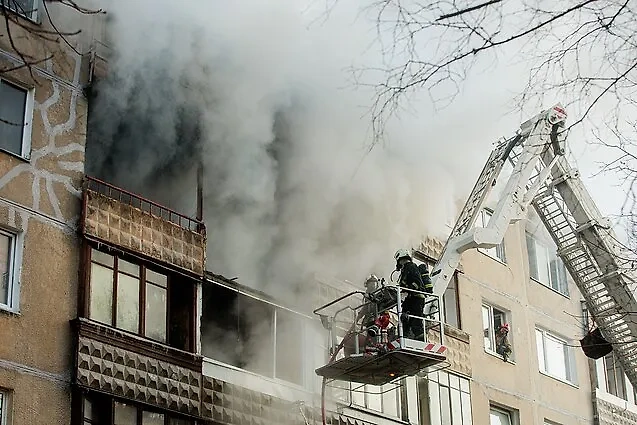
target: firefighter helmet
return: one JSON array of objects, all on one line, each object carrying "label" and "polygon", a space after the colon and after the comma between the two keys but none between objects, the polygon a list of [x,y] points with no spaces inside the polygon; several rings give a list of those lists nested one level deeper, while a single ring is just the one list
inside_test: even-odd
[{"label": "firefighter helmet", "polygon": [[402,258],[407,258],[411,259],[411,255],[408,250],[404,249],[400,249],[395,253],[394,257],[396,261],[397,261]]}]

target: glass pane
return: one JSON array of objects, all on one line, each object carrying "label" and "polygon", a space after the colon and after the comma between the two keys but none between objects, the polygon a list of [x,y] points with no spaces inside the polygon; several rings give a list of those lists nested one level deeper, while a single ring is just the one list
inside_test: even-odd
[{"label": "glass pane", "polygon": [[393,417],[398,417],[398,405],[397,407],[399,393],[397,388],[395,384],[388,384],[382,387],[384,392],[382,395],[383,403],[383,413],[384,413]]},{"label": "glass pane", "polygon": [[445,322],[450,325],[459,328],[460,326],[459,313],[457,307],[457,303],[458,293],[456,283],[456,279],[455,275],[451,280],[448,287],[445,291],[443,296],[444,318]]},{"label": "glass pane", "polygon": [[12,85],[4,81],[0,81],[0,148],[1,148],[18,155],[22,155],[22,144],[26,106],[27,91]]},{"label": "glass pane", "polygon": [[164,415],[159,413],[144,411],[142,414],[142,425],[164,425]]},{"label": "glass pane", "polygon": [[167,290],[164,288],[156,286],[152,284],[146,284],[146,298],[145,335],[153,339],[164,342],[166,341],[167,302]]},{"label": "glass pane", "polygon": [[472,425],[472,412],[470,394],[466,393],[461,393],[462,416],[462,425]]},{"label": "glass pane", "polygon": [[457,376],[453,374],[449,374],[449,377],[450,387],[454,389],[459,389],[460,387],[460,378]]},{"label": "glass pane", "polygon": [[556,377],[563,379],[567,379],[567,365],[565,356],[563,343],[547,335],[545,339],[546,358],[547,366],[547,372]]},{"label": "glass pane", "polygon": [[93,419],[92,412],[92,405],[91,401],[86,398],[84,398],[84,414],[83,412],[84,419],[88,419],[89,420]]},{"label": "glass pane", "polygon": [[140,269],[139,265],[134,264],[120,259],[118,259],[118,271],[126,273],[134,276],[139,277],[139,269]]},{"label": "glass pane", "polygon": [[137,409],[133,406],[115,402],[114,415],[114,425],[136,425],[137,421]]},{"label": "glass pane", "polygon": [[537,279],[542,283],[546,285],[550,285],[549,262],[549,258],[548,249],[536,242],[536,251],[537,259],[538,275]]},{"label": "glass pane", "polygon": [[303,351],[302,353],[303,346],[299,342],[303,335],[303,319],[299,316],[288,311],[280,309],[276,311],[276,377],[299,385],[303,385]]},{"label": "glass pane", "polygon": [[539,330],[536,329],[536,338],[537,352],[539,367],[540,371],[546,372],[546,367],[544,351],[544,340],[543,333]]},{"label": "glass pane", "polygon": [[117,304],[116,327],[133,332],[138,332],[139,326],[139,285],[140,283],[138,279],[118,272],[117,297]]},{"label": "glass pane", "polygon": [[380,391],[380,387],[376,386],[368,385],[366,386],[367,396],[367,408],[377,411],[382,412],[381,396]]},{"label": "glass pane", "polygon": [[90,276],[90,295],[89,318],[109,325],[113,324],[112,316],[113,296],[113,273],[112,269],[93,263],[92,262]]},{"label": "glass pane", "polygon": [[451,389],[451,406],[452,424],[461,424],[462,419],[462,415],[461,400],[460,391],[456,389]]},{"label": "glass pane", "polygon": [[442,424],[451,424],[451,407],[449,389],[450,388],[441,386],[440,389],[440,406],[441,412]]},{"label": "glass pane", "polygon": [[527,233],[526,236],[526,241],[528,254],[529,266],[530,276],[535,279],[538,279],[537,260],[535,250],[535,243],[533,238]]},{"label": "glass pane", "polygon": [[411,376],[406,378],[405,383],[407,391],[407,402],[408,418],[410,422],[415,424],[419,423],[419,406],[417,385],[417,381],[415,377]]},{"label": "glass pane", "polygon": [[490,425],[512,425],[510,416],[508,412],[506,412],[498,410],[491,409],[490,414]]},{"label": "glass pane", "polygon": [[353,404],[363,407],[365,407],[365,400],[364,385],[357,383],[352,383],[351,385],[352,391],[351,395]]},{"label": "glass pane", "polygon": [[485,349],[493,350],[494,348],[492,345],[492,326],[490,318],[490,309],[486,306],[482,306],[483,335]]},{"label": "glass pane", "polygon": [[114,265],[114,257],[111,255],[107,254],[103,252],[92,249],[91,254],[91,261],[99,263],[108,266],[113,267]]},{"label": "glass pane", "polygon": [[441,409],[439,389],[440,387],[434,382],[429,381],[428,384],[429,399],[430,421],[431,425],[443,425],[441,414]]},{"label": "glass pane", "polygon": [[471,385],[469,384],[469,380],[462,378],[460,378],[460,387],[461,391],[469,393],[468,392],[470,391],[469,387]]},{"label": "glass pane", "polygon": [[12,244],[12,238],[7,235],[0,233],[0,304],[8,305],[10,302],[11,270]]},{"label": "glass pane", "polygon": [[161,274],[149,269],[146,269],[146,280],[150,282],[154,283],[165,288],[167,287],[167,276],[163,274]]}]

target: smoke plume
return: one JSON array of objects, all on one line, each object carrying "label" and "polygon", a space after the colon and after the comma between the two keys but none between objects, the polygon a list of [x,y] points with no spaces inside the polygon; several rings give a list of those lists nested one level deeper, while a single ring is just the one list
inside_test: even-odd
[{"label": "smoke plume", "polygon": [[88,172],[191,214],[195,213],[196,164],[201,160],[204,166],[204,216],[208,232],[208,269],[291,301],[309,293],[314,272],[358,282],[371,272],[387,276],[393,267],[392,253],[398,248],[416,246],[425,235],[444,237],[453,215],[454,200],[472,184],[488,151],[483,145],[458,143],[463,137],[476,141],[470,121],[461,118],[461,111],[440,118],[422,101],[418,113],[388,124],[388,143],[369,149],[371,140],[368,111],[372,97],[371,90],[349,86],[347,67],[359,65],[372,66],[382,59],[372,47],[373,25],[356,6],[340,4],[327,19],[321,20],[322,2],[312,2],[307,6],[295,1],[266,2],[261,0],[222,1],[118,0],[109,3],[109,43],[113,51],[109,78],[97,85],[92,103],[88,156]]}]

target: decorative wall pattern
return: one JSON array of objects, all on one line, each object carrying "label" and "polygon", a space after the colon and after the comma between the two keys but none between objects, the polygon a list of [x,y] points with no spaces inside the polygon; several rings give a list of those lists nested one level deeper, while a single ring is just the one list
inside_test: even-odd
[{"label": "decorative wall pattern", "polygon": [[[450,370],[469,376],[473,375],[472,374],[469,340],[469,335],[461,331],[450,326],[446,325],[445,328],[445,335],[444,344],[447,348],[446,355]],[[439,342],[439,333],[433,329],[428,330],[428,338],[433,342]]]},{"label": "decorative wall pattern", "polygon": [[39,218],[47,218],[75,229],[79,215],[79,200],[81,196],[81,180],[84,169],[84,149],[86,133],[86,103],[81,92],[80,73],[82,60],[79,55],[68,53],[66,58],[72,65],[72,81],[67,81],[54,77],[54,60],[45,61],[45,70],[35,72],[38,83],[34,90],[34,108],[31,126],[31,150],[27,155],[28,161],[3,159],[0,164],[0,197],[11,199],[30,210],[39,214]]},{"label": "decorative wall pattern", "polygon": [[160,408],[192,415],[199,415],[201,403],[201,364],[198,365],[198,370],[173,363],[159,357],[140,353],[131,349],[127,349],[79,333],[77,347],[77,362],[75,383],[83,387],[109,393],[119,397],[150,404]]},{"label": "decorative wall pattern", "polygon": [[133,206],[88,189],[85,192],[86,199],[83,228],[85,234],[101,240],[148,256],[155,259],[200,275],[204,275],[205,265],[205,235],[188,229]]},{"label": "decorative wall pattern", "polygon": [[634,413],[624,408],[597,398],[596,400],[598,411],[600,425],[637,425],[637,414]]},{"label": "decorative wall pattern", "polygon": [[[320,423],[321,419],[320,409],[307,406],[303,404],[291,402],[254,391],[210,377],[203,376],[202,416],[207,419],[211,419],[217,422],[230,425],[303,425]],[[327,424],[332,425],[373,425],[364,421],[328,412]]]}]

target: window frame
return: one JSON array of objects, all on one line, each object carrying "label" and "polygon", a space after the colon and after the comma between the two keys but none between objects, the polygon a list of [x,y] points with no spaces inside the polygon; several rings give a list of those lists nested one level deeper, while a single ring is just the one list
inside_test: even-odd
[{"label": "window frame", "polygon": [[[478,248],[477,250],[482,253],[491,258],[503,264],[507,264],[506,250],[504,238],[499,244],[492,248]],[[493,215],[493,211],[488,208],[482,208],[479,213],[479,218],[481,225],[484,229]]]},{"label": "window frame", "polygon": [[29,162],[31,158],[31,144],[33,121],[33,115],[35,103],[35,89],[31,87],[28,87],[13,80],[2,77],[0,77],[0,84],[7,84],[21,90],[26,91],[25,102],[25,110],[23,120],[23,125],[21,149],[19,153],[0,147],[0,151],[1,151]]},{"label": "window frame", "polygon": [[[170,328],[169,324],[170,310],[170,300],[171,274],[160,267],[153,266],[149,267],[145,262],[133,262],[123,258],[115,252],[111,253],[96,249],[92,246],[88,246],[88,255],[86,271],[86,292],[87,296],[86,305],[86,315],[89,319],[110,327],[142,337],[164,345],[169,345],[170,337]],[[147,285],[157,285],[147,281],[147,270],[166,276],[166,280],[165,327],[165,338],[163,341],[151,337],[146,334],[146,299]],[[117,293],[120,273],[130,277],[134,277],[138,279],[138,303],[137,330],[134,332],[117,326],[117,301],[118,295]],[[112,272],[112,279],[111,310],[110,315],[111,319],[111,323],[105,323],[91,317],[92,277],[92,267],[93,263],[108,269]],[[139,276],[134,276],[119,268],[119,261],[123,261],[135,265],[139,267]],[[113,257],[113,266],[109,265],[96,260],[93,255],[93,250],[109,256]]]},{"label": "window frame", "polygon": [[12,421],[12,392],[11,390],[0,387],[0,425],[10,425]]},{"label": "window frame", "polygon": [[[495,341],[496,332],[494,318],[495,317],[493,311],[494,309],[503,314],[503,323],[508,323],[511,328],[511,312],[497,305],[490,303],[487,301],[483,301],[481,307],[481,319],[484,333],[484,317],[483,312],[484,308],[488,308],[489,322],[489,338],[490,344],[494,347],[496,347],[496,339]],[[485,337],[483,334],[483,339],[484,351],[489,354],[497,357],[503,360],[503,356],[497,353],[496,349],[491,349],[484,344]],[[506,362],[514,364],[515,354],[513,349]],[[513,345],[511,334],[509,331],[509,342],[513,348]]]},{"label": "window frame", "polygon": [[23,243],[22,232],[13,231],[0,227],[0,234],[9,238],[9,254],[8,263],[9,267],[8,276],[8,280],[7,303],[0,302],[0,310],[15,313],[19,313],[20,287],[20,278],[22,258],[22,245]]},{"label": "window frame", "polygon": [[[445,419],[448,419],[455,424],[459,421],[459,425],[471,425],[474,423],[473,418],[474,409],[472,403],[471,383],[469,378],[458,374],[443,371],[439,371],[428,375],[426,380],[423,380],[423,386],[426,392],[426,396],[431,402],[422,407],[425,409],[425,416],[432,425],[442,425],[446,424]],[[459,403],[459,406],[454,406],[454,394]],[[442,395],[444,391],[447,399],[444,403],[442,400]],[[455,379],[457,386],[452,383]],[[460,409],[454,409],[454,407],[460,407]]]},{"label": "window frame", "polygon": [[15,14],[24,18],[34,23],[39,24],[41,23],[40,16],[40,10],[42,6],[41,1],[43,0],[33,0],[33,8],[31,12],[30,16],[22,12],[11,7],[10,8],[8,4],[4,4],[4,8]]},{"label": "window frame", "polygon": [[[614,352],[611,353],[601,358],[603,364],[605,388],[604,389],[607,393],[628,402],[628,391],[627,378],[620,363],[618,361]],[[615,382],[615,392],[612,392],[610,387],[609,372],[611,371],[608,366],[608,360],[609,356],[613,361],[613,365],[612,370]],[[620,383],[623,394],[623,396],[619,394]]]},{"label": "window frame", "polygon": [[511,409],[506,408],[498,405],[490,404],[489,407],[489,424],[491,424],[491,412],[493,411],[501,413],[506,414],[509,420],[509,425],[517,425],[516,418],[517,420],[516,412]]},{"label": "window frame", "polygon": [[[536,345],[536,350],[538,357],[539,372],[544,375],[552,378],[569,385],[579,388],[577,372],[577,365],[574,351],[567,339],[551,332],[541,327],[535,327]],[[565,379],[548,371],[547,363],[549,359],[554,359],[554,357],[547,356],[546,343],[547,338],[562,345],[564,356],[564,361]],[[537,337],[538,331],[542,336],[542,349],[543,359],[540,361],[539,354],[540,349]]]},{"label": "window frame", "polygon": [[[526,234],[527,259],[529,266],[529,275],[530,279],[555,292],[565,297],[570,299],[569,274],[563,261],[557,254],[555,249],[551,248],[551,244],[546,242],[527,231]],[[545,265],[548,269],[548,276],[549,282],[543,282],[539,276],[538,255],[537,257],[538,248],[542,248],[545,252],[548,261]],[[560,283],[558,277],[557,288],[553,287],[554,284],[551,272],[551,263],[554,258],[560,268],[557,272],[558,276],[562,273],[564,277],[564,281]],[[533,251],[534,259],[531,263],[531,251],[529,248],[529,241],[533,241]],[[532,268],[535,264],[535,270]]]}]

